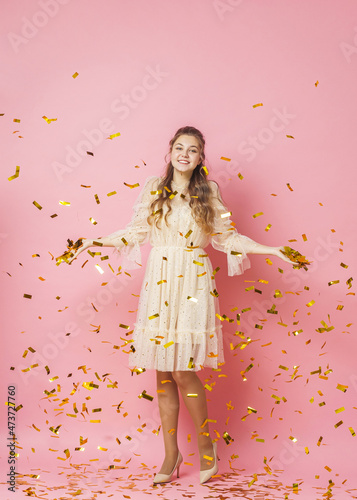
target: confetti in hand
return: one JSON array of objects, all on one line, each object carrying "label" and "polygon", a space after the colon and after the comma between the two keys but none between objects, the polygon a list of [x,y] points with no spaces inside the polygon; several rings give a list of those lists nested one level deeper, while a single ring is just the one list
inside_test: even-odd
[{"label": "confetti in hand", "polygon": [[60,256],[56,258],[56,265],[58,265],[63,262],[65,262],[69,264],[75,259],[78,254],[77,255],[77,250],[83,251],[85,249],[83,245],[83,238],[79,238],[74,244],[72,240],[68,239],[67,242],[67,248],[68,250],[66,251]]},{"label": "confetti in hand", "polygon": [[296,269],[304,268],[307,272],[307,266],[311,264],[306,258],[306,257],[301,254],[296,250],[295,250],[288,246],[283,246],[280,250],[281,253],[287,257],[288,257],[288,259],[294,263],[293,268]]}]

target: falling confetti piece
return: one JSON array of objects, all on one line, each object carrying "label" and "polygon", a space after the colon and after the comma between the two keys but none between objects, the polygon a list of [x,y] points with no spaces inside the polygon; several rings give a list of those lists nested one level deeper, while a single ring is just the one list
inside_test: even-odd
[{"label": "falling confetti piece", "polygon": [[26,298],[31,299],[32,297],[32,295],[28,294],[25,294],[23,295],[25,299]]},{"label": "falling confetti piece", "polygon": [[251,217],[256,218],[264,214],[263,212],[260,212],[255,214]]},{"label": "falling confetti piece", "polygon": [[203,169],[206,175],[210,174],[209,173],[208,170],[206,166],[202,166]]},{"label": "falling confetti piece", "polygon": [[59,202],[60,205],[65,206],[70,206],[70,202],[66,202],[61,200]]},{"label": "falling confetti piece", "polygon": [[307,239],[306,234],[302,234],[302,237],[303,241],[307,241]]},{"label": "falling confetti piece", "polygon": [[237,175],[240,180],[243,180],[244,177],[243,176],[241,173],[238,173]]},{"label": "falling confetti piece", "polygon": [[316,86],[314,87],[317,87],[319,83],[319,81],[317,80],[314,85]]},{"label": "falling confetti piece", "polygon": [[88,154],[86,155],[94,156],[94,153],[89,151],[85,152]]},{"label": "falling confetti piece", "polygon": [[286,135],[287,138],[290,138],[295,139],[292,135]]},{"label": "falling confetti piece", "polygon": [[263,106],[263,103],[258,103],[256,104],[255,104],[251,107],[255,108],[261,106]]},{"label": "falling confetti piece", "polygon": [[77,76],[80,74],[77,72],[76,72],[72,75],[72,79],[73,77],[74,79],[78,77]]},{"label": "falling confetti piece", "polygon": [[231,161],[231,159],[226,157],[221,156],[223,157],[219,158],[222,160],[229,161],[227,162]]},{"label": "falling confetti piece", "polygon": [[115,191],[111,191],[113,192],[107,193],[108,198],[110,196],[112,196],[118,193]]},{"label": "falling confetti piece", "polygon": [[51,119],[47,118],[45,115],[41,117],[49,124],[54,121],[57,121],[57,118],[53,118]]},{"label": "falling confetti piece", "polygon": [[19,119],[13,119],[13,122],[20,123],[21,120]]},{"label": "falling confetti piece", "polygon": [[16,166],[16,170],[14,175],[11,176],[7,179],[10,181],[15,179],[15,178],[19,177],[20,167],[21,166]]},{"label": "falling confetti piece", "polygon": [[110,139],[112,140],[112,139],[117,137],[120,136],[120,133],[114,133],[116,134],[112,134],[107,138]]},{"label": "falling confetti piece", "polygon": [[141,398],[147,399],[147,400],[151,401],[155,398],[154,397],[147,394],[145,389],[138,397]]},{"label": "falling confetti piece", "polygon": [[328,286],[335,285],[333,284],[337,284],[341,281],[339,280],[334,280],[336,281],[332,281],[328,282]]},{"label": "falling confetti piece", "polygon": [[33,203],[40,211],[42,208],[42,206],[40,205],[35,201],[33,201]]},{"label": "falling confetti piece", "polygon": [[292,191],[293,191],[292,187],[291,187],[290,183],[288,183],[286,184],[289,190]]},{"label": "falling confetti piece", "polygon": [[265,231],[269,231],[272,226],[272,224],[268,224],[265,229]]},{"label": "falling confetti piece", "polygon": [[136,187],[139,187],[140,185],[139,183],[133,184],[134,185],[128,184],[125,182],[124,181],[124,185],[125,185],[131,188],[132,189]]}]

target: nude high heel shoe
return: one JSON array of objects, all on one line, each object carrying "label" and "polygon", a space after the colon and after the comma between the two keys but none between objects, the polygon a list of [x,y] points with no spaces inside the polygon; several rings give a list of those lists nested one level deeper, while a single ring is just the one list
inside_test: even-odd
[{"label": "nude high heel shoe", "polygon": [[156,474],[153,480],[154,485],[155,484],[166,483],[171,481],[173,475],[177,468],[177,478],[179,478],[179,472],[180,466],[183,460],[182,456],[180,452],[178,452],[178,455],[176,463],[170,475],[164,474]]},{"label": "nude high heel shoe", "polygon": [[217,442],[213,442],[213,447],[214,457],[215,461],[213,466],[211,469],[200,471],[200,484],[202,484],[209,480],[210,478],[218,472],[217,453]]}]

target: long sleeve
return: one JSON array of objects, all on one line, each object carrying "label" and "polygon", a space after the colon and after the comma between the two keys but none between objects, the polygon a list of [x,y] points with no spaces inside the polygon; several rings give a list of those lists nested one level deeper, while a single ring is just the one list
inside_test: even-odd
[{"label": "long sleeve", "polygon": [[141,253],[140,246],[144,244],[148,241],[151,227],[146,220],[150,213],[149,208],[154,196],[150,192],[154,190],[154,186],[157,176],[151,176],[146,179],[145,184],[141,190],[133,206],[133,212],[131,220],[124,229],[117,230],[106,237],[112,241],[117,250],[123,258],[122,262],[122,266],[124,270],[136,269],[141,263]]},{"label": "long sleeve", "polygon": [[232,222],[229,216],[230,212],[224,204],[221,197],[219,189],[215,183],[210,183],[214,194],[213,203],[215,209],[214,230],[211,236],[210,241],[214,249],[227,253],[228,271],[228,275],[231,276],[242,274],[247,269],[251,267],[249,258],[247,256],[248,253],[260,253],[258,247],[264,247],[248,237],[241,234],[232,226]]}]

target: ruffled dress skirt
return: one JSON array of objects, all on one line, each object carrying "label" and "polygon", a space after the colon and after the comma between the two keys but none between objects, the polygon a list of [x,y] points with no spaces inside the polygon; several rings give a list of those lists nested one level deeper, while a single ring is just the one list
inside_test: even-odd
[{"label": "ruffled dress skirt", "polygon": [[129,359],[129,366],[164,371],[190,370],[197,371],[204,367],[217,368],[224,360],[221,321],[216,314],[219,314],[219,306],[211,262],[203,248],[190,249],[180,246],[154,246],[150,252],[140,295],[139,304]]}]

